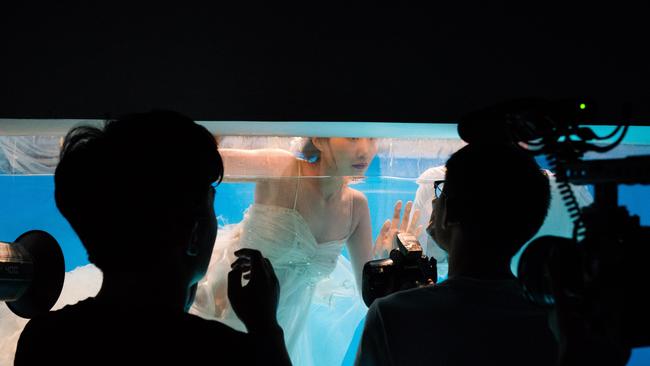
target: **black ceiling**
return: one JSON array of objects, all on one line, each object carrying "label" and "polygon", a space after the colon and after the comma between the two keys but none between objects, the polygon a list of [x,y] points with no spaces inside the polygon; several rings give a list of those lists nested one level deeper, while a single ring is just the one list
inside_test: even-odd
[{"label": "black ceiling", "polygon": [[598,122],[617,122],[627,112],[635,123],[649,122],[650,58],[647,51],[650,32],[648,5],[621,1],[600,5],[580,0],[569,6],[543,2],[467,1],[431,2],[426,6],[411,5],[367,5],[362,9],[312,7],[289,12],[251,3],[234,11],[217,5],[193,5],[186,1],[172,7],[121,7],[108,3],[101,5],[85,2],[53,2],[49,5],[4,5],[0,15],[1,78],[0,83],[0,118],[28,117],[43,118],[97,118],[153,108],[176,109],[200,120],[266,120],[455,121],[464,111],[517,97],[571,98],[587,96],[599,104]]}]

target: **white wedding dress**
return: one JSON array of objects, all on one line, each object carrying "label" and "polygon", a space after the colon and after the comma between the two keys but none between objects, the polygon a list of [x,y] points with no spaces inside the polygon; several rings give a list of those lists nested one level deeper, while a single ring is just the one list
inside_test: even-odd
[{"label": "white wedding dress", "polygon": [[341,365],[356,328],[364,316],[367,310],[356,287],[354,275],[350,263],[341,253],[348,237],[333,241],[318,243],[305,219],[295,208],[291,208],[255,203],[249,207],[242,222],[222,229],[219,233],[207,275],[199,284],[195,301],[190,312],[205,318],[221,321],[238,330],[245,331],[245,327],[233,312],[226,295],[227,274],[234,259],[233,252],[242,247],[259,249],[271,262],[280,284],[280,296],[277,314],[279,323],[283,329],[288,350],[294,365]]}]

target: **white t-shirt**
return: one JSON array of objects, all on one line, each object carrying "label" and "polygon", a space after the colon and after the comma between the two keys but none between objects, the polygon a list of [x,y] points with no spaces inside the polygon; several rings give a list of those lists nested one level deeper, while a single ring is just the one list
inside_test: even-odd
[{"label": "white t-shirt", "polygon": [[546,313],[524,299],[516,280],[481,280],[464,277],[455,277],[444,282],[439,285],[399,292],[375,301],[369,309],[355,365],[399,365],[502,365],[554,365],[557,358],[556,342],[548,328]]}]

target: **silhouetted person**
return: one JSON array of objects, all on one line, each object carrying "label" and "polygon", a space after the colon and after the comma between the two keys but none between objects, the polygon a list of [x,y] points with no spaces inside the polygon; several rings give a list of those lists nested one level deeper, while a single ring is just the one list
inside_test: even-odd
[{"label": "silhouetted person", "polygon": [[[222,179],[223,165],[214,138],[207,130],[190,119],[174,112],[157,111],[132,115],[107,123],[103,128],[78,127],[67,133],[55,175],[56,205],[80,238],[88,253],[89,260],[103,271],[104,281],[98,295],[30,321],[22,333],[16,354],[15,365],[63,365],[124,364],[157,365],[174,363],[191,364],[208,361],[214,364],[290,364],[283,339],[283,333],[276,320],[279,286],[270,264],[258,251],[243,249],[236,253],[238,257],[229,276],[229,297],[234,309],[248,329],[248,334],[236,331],[221,323],[202,319],[186,312],[193,300],[197,282],[205,275],[217,232],[217,222],[214,210],[215,191],[213,184]],[[242,274],[251,280],[242,288]]]},{"label": "silhouetted person", "polygon": [[446,165],[446,181],[437,183],[437,188],[442,188],[434,201],[430,224],[427,230],[439,246],[448,253],[449,272],[447,280],[437,285],[399,292],[375,301],[369,309],[356,362],[360,365],[554,365],[557,359],[556,343],[549,329],[545,312],[527,301],[510,270],[510,258],[531,238],[544,222],[550,199],[549,182],[533,159],[524,152],[508,146],[479,146],[470,144],[452,155]]}]

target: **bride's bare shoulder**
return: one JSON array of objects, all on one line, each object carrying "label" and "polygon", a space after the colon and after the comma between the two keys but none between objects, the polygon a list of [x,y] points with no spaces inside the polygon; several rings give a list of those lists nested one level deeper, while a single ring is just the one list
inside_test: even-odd
[{"label": "bride's bare shoulder", "polygon": [[345,189],[349,190],[351,198],[353,201],[353,205],[356,211],[358,208],[367,210],[368,206],[368,201],[366,195],[362,192],[356,189],[348,187]]}]

